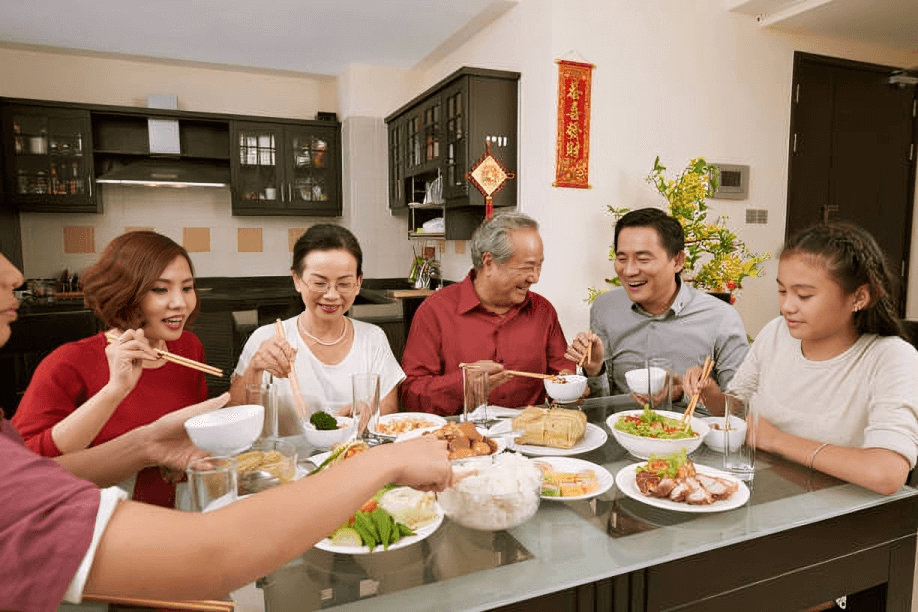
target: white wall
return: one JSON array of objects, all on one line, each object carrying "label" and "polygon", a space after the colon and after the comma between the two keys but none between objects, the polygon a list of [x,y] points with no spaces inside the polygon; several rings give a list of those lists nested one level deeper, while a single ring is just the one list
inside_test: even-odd
[{"label": "white wall", "polygon": [[[712,161],[751,165],[750,196],[747,201],[710,201],[714,213],[728,214],[730,224],[754,251],[775,253],[784,238],[790,98],[794,50],[900,66],[916,65],[918,56],[860,44],[761,30],[752,17],[726,12],[722,0],[526,0],[441,62],[426,71],[419,86],[426,87],[463,64],[520,71],[520,162],[517,171],[521,210],[541,221],[547,259],[538,290],[555,304],[568,337],[588,326],[587,286],[599,286],[615,272],[607,254],[612,240],[612,219],[604,212],[607,205],[638,207],[665,204],[644,180],[657,154],[670,169],[680,169],[692,157],[705,156]],[[590,180],[592,190],[553,189],[557,76],[557,58],[585,60],[594,63]],[[754,335],[778,312],[774,288],[776,261],[766,264],[766,277],[747,281],[737,305],[749,332]],[[745,208],[767,208],[770,217],[767,226],[745,226]],[[447,248],[445,270],[467,270],[468,255],[451,255]]]}]

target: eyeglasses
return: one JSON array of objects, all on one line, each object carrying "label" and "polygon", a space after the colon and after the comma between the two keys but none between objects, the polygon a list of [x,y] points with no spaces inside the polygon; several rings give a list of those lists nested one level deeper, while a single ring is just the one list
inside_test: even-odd
[{"label": "eyeglasses", "polygon": [[334,284],[332,284],[326,281],[311,280],[304,280],[306,285],[311,291],[322,294],[326,293],[333,287],[335,288],[336,292],[342,295],[348,295],[354,292],[357,287],[357,283],[354,281],[345,281]]}]

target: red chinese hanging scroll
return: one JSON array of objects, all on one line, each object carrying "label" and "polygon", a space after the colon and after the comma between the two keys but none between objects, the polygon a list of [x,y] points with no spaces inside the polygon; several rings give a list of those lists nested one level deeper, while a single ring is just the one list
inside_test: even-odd
[{"label": "red chinese hanging scroll", "polygon": [[591,99],[591,80],[593,64],[563,60],[557,60],[559,67],[557,137],[556,154],[556,173],[554,187],[589,188],[589,154]]},{"label": "red chinese hanging scroll", "polygon": [[486,153],[476,162],[472,166],[465,176],[485,197],[485,217],[490,218],[493,214],[492,196],[503,188],[509,180],[515,178],[515,174],[507,170],[503,165],[491,152],[491,141],[486,140]]}]

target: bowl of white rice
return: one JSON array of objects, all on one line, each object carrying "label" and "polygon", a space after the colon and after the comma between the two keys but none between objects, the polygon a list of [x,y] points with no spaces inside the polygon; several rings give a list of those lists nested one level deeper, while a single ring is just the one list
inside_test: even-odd
[{"label": "bowl of white rice", "polygon": [[454,466],[454,477],[456,481],[452,487],[438,494],[438,501],[446,516],[464,527],[484,531],[494,531],[513,528],[525,522],[535,514],[540,505],[541,472],[534,462],[520,454],[512,453],[503,453],[498,455],[480,457],[464,461]]}]

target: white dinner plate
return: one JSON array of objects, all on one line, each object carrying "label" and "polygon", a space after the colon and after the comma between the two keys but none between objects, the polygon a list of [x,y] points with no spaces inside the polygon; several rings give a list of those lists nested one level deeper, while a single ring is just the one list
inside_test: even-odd
[{"label": "white dinner plate", "polygon": [[729,499],[719,500],[707,505],[694,505],[683,502],[676,502],[669,499],[647,496],[642,493],[636,483],[636,468],[647,463],[639,462],[624,467],[616,474],[615,479],[619,488],[626,496],[649,505],[664,509],[690,513],[711,513],[735,509],[744,505],[750,497],[750,490],[745,484],[726,472],[695,463],[697,473],[725,478],[738,483],[739,488]]},{"label": "white dinner plate", "polygon": [[514,443],[510,445],[511,450],[515,450],[531,456],[571,456],[580,454],[594,450],[606,443],[608,435],[603,428],[591,423],[587,423],[586,429],[582,438],[571,448],[567,449],[533,445],[518,444]]},{"label": "white dinner plate", "polygon": [[[446,419],[441,416],[429,413],[417,412],[399,412],[380,416],[378,421],[382,424],[389,424],[408,419],[422,420],[432,424],[426,428],[414,428],[417,429],[431,429],[440,427],[446,423]],[[395,439],[398,434],[381,433],[374,426],[370,431],[374,434],[387,439]]]},{"label": "white dinner plate", "polygon": [[609,490],[614,485],[614,477],[607,469],[595,463],[570,457],[540,457],[533,462],[549,464],[556,472],[575,473],[590,469],[595,475],[599,485],[597,490],[581,496],[570,496],[566,497],[541,495],[541,499],[556,501],[572,501],[588,499],[599,495]]},{"label": "white dinner plate", "polygon": [[[372,552],[374,554],[404,548],[425,539],[437,530],[442,523],[445,515],[441,507],[435,501],[435,506],[437,514],[435,519],[431,522],[415,531],[415,535],[402,537],[399,541],[391,545],[386,550],[381,546],[377,546]],[[315,548],[326,551],[335,553],[356,555],[367,554],[371,554],[370,550],[368,546],[345,546],[333,544],[329,538],[325,538],[315,544]]]}]

